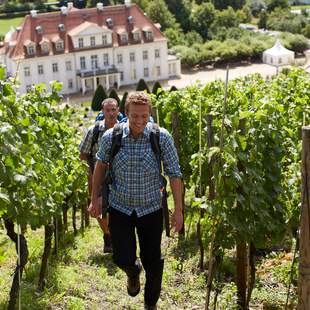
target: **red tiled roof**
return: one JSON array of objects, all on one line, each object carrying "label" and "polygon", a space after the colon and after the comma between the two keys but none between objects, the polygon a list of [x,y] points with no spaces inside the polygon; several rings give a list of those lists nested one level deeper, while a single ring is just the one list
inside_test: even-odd
[{"label": "red tiled roof", "polygon": [[118,27],[116,31],[116,33],[120,35],[123,34],[127,34],[127,31],[125,27],[121,26],[122,27]]},{"label": "red tiled roof", "polygon": [[[34,19],[31,15],[27,15],[23,21],[20,31],[15,31],[11,37],[11,41],[16,40],[17,42],[15,47],[7,50],[8,56],[12,58],[21,58],[26,57],[24,46],[26,41],[32,41],[37,45],[41,42],[43,38],[53,41],[56,37],[64,40],[64,53],[73,52],[73,45],[70,35],[76,34],[87,27],[92,24],[103,29],[107,29],[106,19],[111,18],[113,22],[113,26],[109,28],[113,31],[112,36],[113,46],[119,46],[119,36],[116,32],[122,28],[129,34],[137,29],[150,30],[153,32],[154,39],[151,41],[161,41],[166,40],[160,31],[143,12],[137,5],[133,4],[128,8],[124,5],[108,6],[103,7],[103,11],[96,8],[89,8],[78,10],[69,10],[66,16],[60,12],[62,11],[39,14]],[[128,44],[136,44],[131,35],[128,36]],[[37,26],[42,26],[42,34],[35,30]],[[133,22],[129,24],[128,19],[129,15],[133,17]],[[60,31],[59,24],[64,24],[64,31]],[[41,56],[40,49],[36,49],[36,56]],[[149,42],[144,36],[144,42]]]},{"label": "red tiled roof", "polygon": [[34,43],[34,42],[28,39],[24,41],[24,46],[27,46]]},{"label": "red tiled roof", "polygon": [[71,31],[68,32],[68,35],[73,36],[77,35],[78,34],[89,27],[92,26],[96,28],[100,28],[98,29],[102,30],[102,28],[96,24],[91,22],[86,21],[84,22],[71,30]]},{"label": "red tiled roof", "polygon": [[39,43],[40,45],[46,42],[49,43],[50,41],[48,38],[44,37],[42,37],[41,41]]},{"label": "red tiled roof", "polygon": [[59,42],[57,41],[61,40],[61,37],[57,34],[55,34],[55,35],[51,37],[51,41],[54,43]]},{"label": "red tiled roof", "polygon": [[134,27],[132,31],[132,33],[139,32],[141,32],[141,29],[137,27]]}]

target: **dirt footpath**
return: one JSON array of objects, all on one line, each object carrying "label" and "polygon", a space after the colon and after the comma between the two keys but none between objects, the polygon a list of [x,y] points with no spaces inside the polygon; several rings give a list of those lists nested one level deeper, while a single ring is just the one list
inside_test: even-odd
[{"label": "dirt footpath", "polygon": [[[218,79],[225,80],[226,76],[226,68],[219,68],[215,69],[208,69],[196,71],[183,71],[180,79],[169,80],[165,86],[170,87],[174,85],[178,88],[183,88],[194,84],[198,82],[202,84]],[[269,78],[276,74],[276,68],[272,66],[261,63],[257,63],[255,64],[242,65],[234,66],[230,66],[229,73],[229,79],[233,79],[255,73],[259,73],[265,78]]]},{"label": "dirt footpath", "polygon": [[[159,81],[164,89],[170,89],[171,86],[175,86],[179,89],[188,86],[193,85],[198,82],[203,85],[211,81],[218,79],[225,80],[226,74],[226,68],[225,67],[221,68],[218,68],[194,70],[182,70],[181,78],[162,81]],[[256,63],[252,64],[238,64],[230,67],[229,72],[229,79],[233,79],[255,73],[259,73],[265,78],[269,78],[276,74],[276,68],[272,66],[261,63]],[[73,104],[73,105],[83,103],[81,102],[91,101],[94,92],[89,92],[83,96],[81,93],[74,94],[69,96],[68,100],[66,95],[63,102]],[[135,90],[135,85],[131,86],[127,86],[121,87],[117,92],[121,97],[125,91],[131,92]],[[150,84],[153,85],[153,82]]]}]

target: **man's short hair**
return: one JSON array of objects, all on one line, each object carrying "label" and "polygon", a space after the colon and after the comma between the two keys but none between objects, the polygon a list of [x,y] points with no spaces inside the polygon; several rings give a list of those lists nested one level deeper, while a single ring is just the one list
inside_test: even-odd
[{"label": "man's short hair", "polygon": [[151,104],[151,100],[149,96],[144,92],[143,91],[139,91],[131,94],[126,98],[125,109],[126,112],[130,111],[129,110],[129,106],[132,105],[145,105],[149,106],[150,112],[152,107]]},{"label": "man's short hair", "polygon": [[111,102],[115,103],[118,108],[118,103],[116,99],[114,98],[107,98],[103,100],[101,106],[102,110],[104,107],[104,105],[110,102]]}]

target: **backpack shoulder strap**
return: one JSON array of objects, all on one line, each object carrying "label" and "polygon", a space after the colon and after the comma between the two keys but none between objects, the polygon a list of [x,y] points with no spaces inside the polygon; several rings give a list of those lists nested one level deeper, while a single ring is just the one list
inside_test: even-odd
[{"label": "backpack shoulder strap", "polygon": [[150,134],[150,141],[152,150],[155,155],[159,168],[160,173],[161,177],[161,181],[164,189],[167,185],[167,181],[165,177],[163,175],[163,168],[161,164],[161,158],[160,139],[160,132],[159,125],[155,123],[152,123],[152,126]]},{"label": "backpack shoulder strap", "polygon": [[96,122],[96,123],[93,129],[92,139],[91,146],[91,152],[94,146],[97,142],[99,137],[99,130],[100,132],[99,127],[100,126],[99,122]]},{"label": "backpack shoulder strap", "polygon": [[150,135],[150,141],[152,149],[152,150],[156,156],[156,157],[160,159],[160,157],[161,153],[159,139],[160,141],[160,132],[158,124],[154,123],[152,123],[152,125]]},{"label": "backpack shoulder strap", "polygon": [[123,127],[122,123],[118,123],[114,125],[112,135],[112,143],[110,151],[110,164],[111,164],[114,158],[120,149],[121,148],[121,144],[123,132]]}]

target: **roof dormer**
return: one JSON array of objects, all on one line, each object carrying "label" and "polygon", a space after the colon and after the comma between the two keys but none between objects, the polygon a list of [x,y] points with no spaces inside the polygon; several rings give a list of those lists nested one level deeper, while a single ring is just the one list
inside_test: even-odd
[{"label": "roof dormer", "polygon": [[44,54],[49,54],[50,42],[47,38],[43,37],[41,41],[40,40],[39,44],[41,48],[41,53]]},{"label": "roof dormer", "polygon": [[140,42],[141,40],[141,29],[136,27],[132,30],[132,33],[134,42]]},{"label": "roof dormer", "polygon": [[154,36],[153,31],[151,27],[147,26],[148,27],[144,27],[143,30],[145,38],[145,40],[149,41],[153,41],[154,40]]},{"label": "roof dormer", "polygon": [[59,36],[55,36],[52,40],[53,44],[54,43],[56,53],[57,52],[62,52],[64,49],[64,42]]},{"label": "roof dormer", "polygon": [[24,43],[25,48],[26,46],[27,54],[28,56],[32,56],[35,55],[36,51],[35,44],[34,42],[30,40],[26,40]]},{"label": "roof dormer", "polygon": [[125,28],[119,28],[117,31],[118,37],[119,35],[119,40],[121,44],[127,44],[128,42],[128,34]]}]

